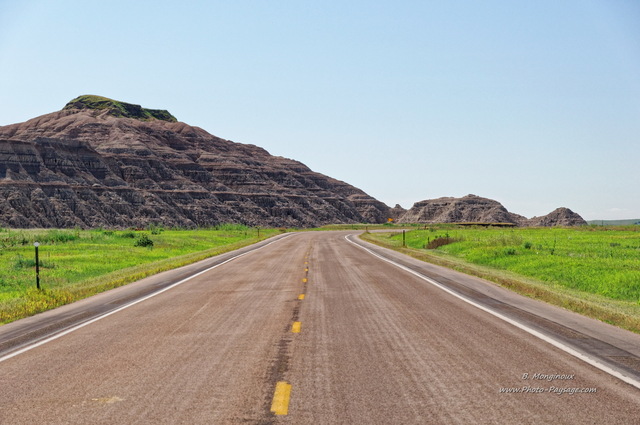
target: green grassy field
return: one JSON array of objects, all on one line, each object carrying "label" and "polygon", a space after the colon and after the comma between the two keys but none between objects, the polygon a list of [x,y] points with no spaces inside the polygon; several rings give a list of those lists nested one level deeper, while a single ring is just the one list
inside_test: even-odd
[{"label": "green grassy field", "polygon": [[[251,244],[280,232],[275,229],[260,229],[259,238],[257,229],[238,225],[223,225],[216,228],[193,230],[167,230],[152,228],[145,231],[79,230],[16,230],[0,229],[0,323],[5,323],[62,305],[145,277]],[[36,241],[40,243],[39,250],[40,281],[42,290],[36,290],[34,245]]]},{"label": "green grassy field", "polygon": [[[438,263],[489,279],[529,296],[539,298],[640,333],[640,226],[620,226],[612,227],[590,226],[571,228],[510,228],[434,226],[424,229],[407,231],[405,237],[407,253],[431,262]],[[377,243],[402,250],[403,233],[369,233],[365,238]]]}]

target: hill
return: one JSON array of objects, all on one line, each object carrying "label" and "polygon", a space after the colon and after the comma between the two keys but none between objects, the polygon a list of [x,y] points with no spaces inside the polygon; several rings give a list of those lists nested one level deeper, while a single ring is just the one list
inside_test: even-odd
[{"label": "hill", "polygon": [[567,208],[559,208],[545,216],[528,219],[523,216],[509,212],[504,206],[497,201],[470,194],[461,198],[446,197],[418,202],[397,219],[399,223],[434,223],[497,224],[520,226],[571,226],[588,224],[579,215]]},{"label": "hill", "polygon": [[186,227],[207,226],[225,222],[277,227],[309,227],[332,223],[386,222],[389,207],[349,184],[315,172],[298,161],[271,155],[264,149],[219,138],[201,129],[179,121],[166,110],[151,109],[98,96],[80,96],[67,104],[62,110],[41,116],[22,123],[0,127],[0,226],[19,227],[49,227],[143,227],[149,224]]}]

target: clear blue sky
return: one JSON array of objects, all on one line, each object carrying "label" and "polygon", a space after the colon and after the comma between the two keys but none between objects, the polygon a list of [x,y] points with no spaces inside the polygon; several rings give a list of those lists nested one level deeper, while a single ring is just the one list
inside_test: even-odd
[{"label": "clear blue sky", "polygon": [[185,122],[223,138],[264,147],[272,154],[297,159],[316,171],[346,181],[391,206],[398,203],[408,209],[416,201],[444,196],[463,196],[470,193],[499,200],[511,211],[531,218],[565,205],[588,219],[640,218],[640,2],[635,0],[439,1],[329,1],[283,0],[172,1],[0,0],[0,125],[10,124],[60,109],[71,99],[82,94],[96,94],[152,108],[166,109]]}]

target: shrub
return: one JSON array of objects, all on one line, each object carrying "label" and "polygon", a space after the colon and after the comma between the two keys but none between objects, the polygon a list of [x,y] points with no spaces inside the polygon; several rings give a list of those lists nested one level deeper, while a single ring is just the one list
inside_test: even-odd
[{"label": "shrub", "polygon": [[151,232],[152,235],[158,235],[165,230],[164,229],[162,226],[158,225],[152,223],[147,226],[147,230]]},{"label": "shrub", "polygon": [[242,224],[226,223],[222,223],[213,227],[214,230],[235,231],[244,231],[248,230],[248,226]]},{"label": "shrub", "polygon": [[429,240],[427,244],[423,248],[430,249],[436,249],[442,246],[446,245],[460,241],[460,239],[450,237],[447,235],[443,237],[437,237],[433,240]]},{"label": "shrub", "polygon": [[152,247],[154,246],[154,242],[147,236],[149,235],[142,233],[137,239],[134,244],[134,246],[139,247]]}]

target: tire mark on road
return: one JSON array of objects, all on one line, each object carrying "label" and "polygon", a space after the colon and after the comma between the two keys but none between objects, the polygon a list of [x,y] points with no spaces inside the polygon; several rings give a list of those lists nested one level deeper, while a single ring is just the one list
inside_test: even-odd
[{"label": "tire mark on road", "polygon": [[296,333],[300,333],[301,327],[301,323],[299,319],[301,306],[304,299],[304,295],[307,291],[309,270],[309,257],[311,250],[309,246],[304,258],[304,277],[302,280],[303,285],[301,293],[297,296],[295,300],[287,301],[294,303],[290,321],[286,324],[278,344],[278,351],[267,374],[266,383],[273,391],[268,391],[268,397],[264,400],[263,404],[265,415],[258,425],[270,425],[274,424],[276,415],[287,415],[289,403],[293,385],[287,381],[286,377],[291,360],[291,351],[290,346],[294,339]]}]

